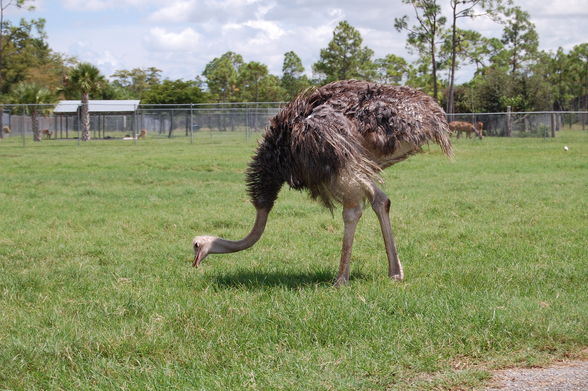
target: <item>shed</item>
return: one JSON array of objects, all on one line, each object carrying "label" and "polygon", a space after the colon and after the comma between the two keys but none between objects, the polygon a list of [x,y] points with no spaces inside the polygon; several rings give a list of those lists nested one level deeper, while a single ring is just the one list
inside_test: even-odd
[{"label": "shed", "polygon": [[[98,133],[98,137],[105,137],[105,131],[109,128],[115,128],[124,132],[128,127],[130,123],[134,123],[136,113],[140,104],[140,100],[89,100],[89,112],[92,123],[91,127],[94,133]],[[60,132],[63,138],[64,121],[65,125],[66,139],[68,136],[68,131],[70,127],[70,121],[75,129],[79,128],[78,119],[78,113],[81,106],[81,100],[61,100],[55,107],[53,111],[56,123],[55,129]],[[59,117],[59,127],[57,123]]]},{"label": "shed", "polygon": [[[134,114],[140,104],[140,100],[89,100],[89,114],[102,114],[106,113],[113,114]],[[57,114],[67,115],[76,114],[81,105],[81,100],[61,100],[56,106],[53,112]]]}]

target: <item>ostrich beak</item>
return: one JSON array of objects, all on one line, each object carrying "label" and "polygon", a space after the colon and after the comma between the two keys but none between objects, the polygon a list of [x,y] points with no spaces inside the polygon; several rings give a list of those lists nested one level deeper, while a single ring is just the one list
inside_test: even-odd
[{"label": "ostrich beak", "polygon": [[203,258],[200,254],[196,254],[193,261],[193,267],[198,268],[200,265],[204,257]]},{"label": "ostrich beak", "polygon": [[195,254],[192,266],[198,268],[203,259],[202,255],[202,251],[199,249],[198,245],[195,245],[194,248]]},{"label": "ostrich beak", "polygon": [[193,267],[199,267],[202,262],[207,256],[209,253],[209,247],[206,243],[198,245],[200,244],[195,243],[194,246],[194,252],[195,254],[193,262]]}]

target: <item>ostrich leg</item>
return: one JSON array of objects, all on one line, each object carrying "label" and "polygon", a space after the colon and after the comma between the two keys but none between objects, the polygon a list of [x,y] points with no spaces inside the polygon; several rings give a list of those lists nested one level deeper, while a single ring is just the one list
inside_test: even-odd
[{"label": "ostrich leg", "polygon": [[349,280],[351,255],[353,242],[357,224],[362,214],[362,209],[358,202],[353,206],[344,205],[343,213],[344,229],[343,243],[342,248],[339,272],[335,284],[335,286],[345,285]]},{"label": "ostrich leg", "polygon": [[374,185],[373,184],[374,196],[372,203],[372,207],[378,218],[383,236],[388,262],[388,274],[390,278],[399,281],[403,279],[403,270],[400,262],[395,244],[390,222],[389,213],[391,202],[384,192]]}]

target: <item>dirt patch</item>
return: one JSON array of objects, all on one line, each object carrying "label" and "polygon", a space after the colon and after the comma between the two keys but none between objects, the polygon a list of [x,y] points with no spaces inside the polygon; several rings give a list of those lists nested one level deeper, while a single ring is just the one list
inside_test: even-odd
[{"label": "dirt patch", "polygon": [[588,390],[588,360],[576,360],[557,363],[545,368],[517,369],[508,369],[496,371],[490,384],[490,386],[483,391],[584,391]]}]

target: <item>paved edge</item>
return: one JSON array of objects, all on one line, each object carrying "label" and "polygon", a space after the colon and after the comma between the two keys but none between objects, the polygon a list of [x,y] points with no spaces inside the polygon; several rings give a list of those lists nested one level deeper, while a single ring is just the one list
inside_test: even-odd
[{"label": "paved edge", "polygon": [[484,390],[485,391],[584,391],[588,390],[588,359],[576,359],[556,362],[540,368],[512,368],[493,371],[494,375]]}]

